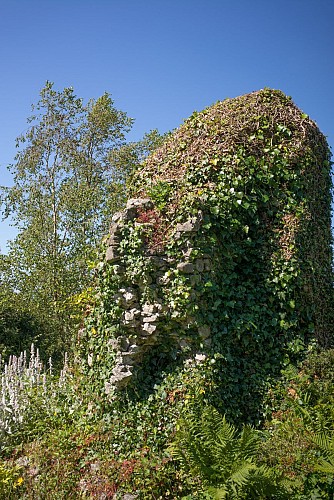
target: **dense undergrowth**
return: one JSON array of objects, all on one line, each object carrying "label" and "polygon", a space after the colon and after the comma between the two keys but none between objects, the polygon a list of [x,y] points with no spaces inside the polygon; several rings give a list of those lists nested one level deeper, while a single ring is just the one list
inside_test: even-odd
[{"label": "dense undergrowth", "polygon": [[[121,498],[126,493],[136,494],[138,498],[253,498],[330,499],[334,492],[334,368],[334,349],[319,351],[311,348],[302,363],[286,365],[274,384],[268,387],[262,409],[263,421],[257,430],[249,426],[228,424],[207,401],[205,386],[199,384],[196,360],[189,362],[186,371],[161,374],[161,384],[156,386],[148,397],[138,394],[128,394],[102,411],[90,414],[90,405],[76,398],[71,375],[67,378],[68,391],[64,391],[63,385],[51,381],[50,374],[45,375],[38,386],[34,374],[26,372],[24,395],[29,398],[29,410],[22,413],[21,425],[17,425],[2,443],[1,483],[0,498],[60,498]],[[3,411],[1,420],[14,421],[16,417]],[[47,400],[43,395],[49,390]]]}]

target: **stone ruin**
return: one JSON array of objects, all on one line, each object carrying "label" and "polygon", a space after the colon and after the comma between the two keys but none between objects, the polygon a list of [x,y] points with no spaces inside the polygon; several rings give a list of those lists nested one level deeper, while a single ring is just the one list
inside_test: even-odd
[{"label": "stone ruin", "polygon": [[[181,259],[177,260],[161,253],[154,255],[144,250],[145,258],[150,264],[151,269],[149,285],[155,299],[140,306],[142,289],[139,282],[130,287],[120,288],[114,298],[121,305],[124,310],[121,323],[125,330],[125,333],[109,341],[113,350],[117,352],[115,365],[109,382],[106,386],[106,393],[110,392],[111,388],[118,390],[125,387],[131,381],[134,367],[138,365],[147,351],[158,342],[161,332],[159,327],[164,317],[173,315],[164,298],[164,287],[168,284],[172,269],[176,270],[183,275],[187,275],[191,283],[195,283],[200,273],[210,271],[212,266],[210,255],[205,255],[190,262],[188,258],[192,250],[191,243],[200,228],[203,214],[199,213],[197,217],[193,217],[182,223],[177,223],[172,238],[177,241],[181,236],[186,236],[186,244],[183,250]],[[124,224],[137,218],[141,210],[148,210],[153,208],[153,203],[149,198],[141,199],[129,199],[124,210],[115,214],[112,218],[105,259],[108,264],[113,266],[114,272],[122,277],[125,273],[125,268],[121,262],[120,246]],[[198,335],[206,344],[210,344],[210,328],[206,326],[198,326]],[[186,345],[187,340],[180,338],[177,332],[169,332],[169,336],[182,346]],[[184,323],[194,320],[188,317]]]},{"label": "stone ruin", "polygon": [[[265,89],[243,96],[219,102],[200,113],[195,113],[137,170],[132,195],[124,210],[113,215],[105,258],[116,284],[108,299],[117,305],[119,313],[113,320],[116,333],[108,335],[111,373],[104,390],[110,394],[128,386],[146,355],[156,346],[170,341],[179,346],[179,353],[189,352],[198,360],[218,352],[222,360],[228,350],[231,364],[219,363],[223,381],[240,370],[249,384],[248,396],[257,384],[256,376],[253,381],[254,365],[263,367],[263,380],[270,371],[270,352],[279,352],[283,360],[285,348],[293,338],[307,339],[313,335],[322,346],[333,343],[333,294],[330,208],[331,204],[330,153],[326,140],[312,120],[298,109],[291,100],[280,91]],[[145,276],[132,274],[128,271],[124,234],[139,227],[140,246],[139,257],[146,270]],[[159,226],[149,219],[150,211],[166,222],[168,233],[163,245],[154,247],[148,240],[161,236]],[[177,288],[179,284],[188,303],[177,302]],[[210,282],[214,291],[207,289]]]}]

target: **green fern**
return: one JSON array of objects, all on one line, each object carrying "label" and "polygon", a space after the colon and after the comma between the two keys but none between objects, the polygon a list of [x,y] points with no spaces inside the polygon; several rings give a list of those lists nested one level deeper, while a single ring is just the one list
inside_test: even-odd
[{"label": "green fern", "polygon": [[271,498],[274,493],[278,493],[277,479],[270,469],[264,466],[258,466],[254,460],[261,441],[261,434],[249,426],[244,426],[240,434],[234,426],[226,421],[225,417],[220,415],[215,408],[208,406],[201,411],[199,407],[192,406],[185,414],[178,424],[175,440],[170,450],[175,459],[179,461],[182,468],[201,478],[203,484],[212,498],[231,500]]},{"label": "green fern", "polygon": [[302,419],[305,429],[311,432],[311,439],[318,448],[320,456],[319,457],[318,462],[315,466],[315,470],[321,472],[328,474],[334,474],[334,437],[333,422],[331,418],[327,418],[323,413],[320,408],[307,408],[306,406],[309,401],[307,393],[306,396],[301,394],[301,400],[293,402],[293,406],[297,415]]},{"label": "green fern", "polygon": [[314,439],[315,444],[317,445],[320,451],[321,455],[315,467],[316,470],[327,474],[334,474],[334,434],[324,430],[321,432],[317,433]]}]

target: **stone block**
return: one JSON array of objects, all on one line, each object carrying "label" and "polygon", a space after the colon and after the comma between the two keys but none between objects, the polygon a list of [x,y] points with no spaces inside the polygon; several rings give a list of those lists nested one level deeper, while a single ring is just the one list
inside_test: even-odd
[{"label": "stone block", "polygon": [[196,269],[198,272],[202,272],[204,271],[204,267],[205,261],[202,259],[197,259],[195,262]]},{"label": "stone block", "polygon": [[124,268],[126,267],[116,264],[113,267],[113,273],[116,275],[120,275],[124,274],[126,269]]},{"label": "stone block", "polygon": [[120,340],[119,338],[117,339],[109,339],[108,342],[108,346],[109,346],[115,351],[119,349],[120,347]]},{"label": "stone block", "polygon": [[109,234],[112,235],[120,235],[121,233],[121,228],[122,226],[116,222],[112,222],[109,227]]},{"label": "stone block", "polygon": [[134,308],[127,311],[125,312],[124,319],[127,321],[132,321],[139,318],[141,313],[139,309]]},{"label": "stone block", "polygon": [[212,270],[212,263],[211,259],[204,259],[204,267],[205,271],[209,271]]},{"label": "stone block", "polygon": [[210,336],[211,332],[211,330],[209,326],[205,325],[204,326],[200,326],[198,329],[198,332],[200,336],[202,339],[206,339]]},{"label": "stone block", "polygon": [[148,303],[142,305],[142,314],[145,315],[150,315],[157,312],[162,310],[162,306],[160,303],[146,304]]},{"label": "stone block", "polygon": [[139,353],[141,349],[140,348],[138,345],[134,344],[133,344],[129,346],[128,351],[130,353],[135,354]]},{"label": "stone block", "polygon": [[123,212],[116,212],[112,217],[112,222],[117,223],[115,222],[119,222],[123,220],[124,220],[124,216]]},{"label": "stone block", "polygon": [[191,274],[194,272],[195,268],[194,269],[194,264],[189,262],[181,262],[177,265],[177,269],[182,273],[187,274]]},{"label": "stone block", "polygon": [[148,198],[133,198],[135,199],[130,199],[128,200],[126,205],[126,209],[131,209],[135,208],[136,209],[140,208],[145,209],[152,209],[154,205],[153,204],[152,200],[151,200]]},{"label": "stone block", "polygon": [[132,305],[138,300],[137,298],[137,294],[134,289],[129,287],[130,288],[125,289],[123,288],[118,291],[122,294],[123,303],[124,301],[125,306],[129,308]]},{"label": "stone block", "polygon": [[156,331],[157,327],[157,326],[151,323],[144,323],[142,330],[142,333],[145,335],[151,335]]},{"label": "stone block", "polygon": [[134,366],[136,363],[138,354],[128,352],[123,352],[120,354],[119,363],[125,366]]},{"label": "stone block", "polygon": [[162,269],[166,269],[168,265],[168,262],[166,258],[157,256],[152,256],[151,258],[150,256],[150,261],[152,264],[154,268],[164,270]]},{"label": "stone block", "polygon": [[131,366],[127,365],[116,365],[114,369],[112,371],[112,375],[109,382],[110,382],[111,386],[115,386],[116,388],[120,388],[126,385],[130,378],[132,377]]},{"label": "stone block", "polygon": [[124,336],[123,336],[119,338],[119,348],[123,350],[123,351],[127,351],[129,349],[130,345],[130,339]]},{"label": "stone block", "polygon": [[157,312],[156,314],[152,314],[148,316],[143,317],[143,322],[146,323],[153,323],[159,320],[159,315]]},{"label": "stone block", "polygon": [[120,229],[121,229],[119,225],[117,224],[111,224],[109,234],[108,246],[114,246],[119,245],[120,242],[122,238],[122,234]]},{"label": "stone block", "polygon": [[116,246],[110,246],[107,248],[106,255],[106,260],[108,263],[112,263],[117,261],[121,258],[120,257],[118,250]]},{"label": "stone block", "polygon": [[179,233],[188,232],[197,232],[200,226],[200,219],[196,217],[194,217],[183,223],[178,223],[176,227],[176,232],[181,232]]}]

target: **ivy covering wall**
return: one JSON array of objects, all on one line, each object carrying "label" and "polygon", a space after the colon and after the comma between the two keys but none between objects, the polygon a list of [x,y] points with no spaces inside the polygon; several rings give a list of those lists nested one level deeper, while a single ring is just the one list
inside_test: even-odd
[{"label": "ivy covering wall", "polygon": [[[81,368],[90,384],[96,385],[96,403],[127,398],[143,400],[154,397],[167,385],[165,402],[185,399],[187,393],[203,392],[209,401],[234,421],[258,421],[264,411],[262,401],[267,382],[278,374],[284,364],[299,357],[312,341],[326,347],[333,345],[333,286],[330,213],[331,197],[330,152],[325,138],[311,119],[294,105],[291,99],[278,90],[265,89],[233,99],[227,99],[191,116],[136,172],[132,180],[132,198],[123,212],[114,215],[110,234],[103,251],[106,255],[98,266],[96,291],[83,329],[80,333],[79,350],[83,360]],[[178,414],[172,409],[170,419]]]}]

